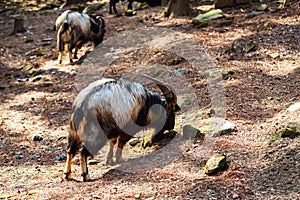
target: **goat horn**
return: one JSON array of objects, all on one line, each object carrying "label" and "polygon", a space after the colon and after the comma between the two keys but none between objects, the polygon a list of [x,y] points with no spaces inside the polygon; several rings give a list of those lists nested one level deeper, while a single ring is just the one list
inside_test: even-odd
[{"label": "goat horn", "polygon": [[157,79],[156,79],[145,74],[141,74],[145,77],[151,80],[157,84],[157,85],[160,89],[165,97],[172,98],[173,100],[174,96],[176,99],[176,94],[174,88],[171,86],[167,84],[163,83]]}]

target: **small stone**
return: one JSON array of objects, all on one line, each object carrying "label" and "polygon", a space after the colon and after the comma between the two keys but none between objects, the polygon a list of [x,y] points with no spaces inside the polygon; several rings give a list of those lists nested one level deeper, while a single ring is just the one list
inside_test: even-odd
[{"label": "small stone", "polygon": [[32,138],[33,141],[42,141],[43,139],[44,138],[40,135],[34,135]]},{"label": "small stone", "polygon": [[135,199],[140,199],[140,194],[136,194],[134,195]]},{"label": "small stone", "polygon": [[269,53],[269,56],[274,59],[279,58],[280,54],[279,56],[279,53],[275,52],[273,53]]},{"label": "small stone", "polygon": [[288,112],[292,112],[300,109],[300,102],[298,102],[292,105],[288,108],[287,109]]},{"label": "small stone", "polygon": [[43,84],[43,86],[48,87],[53,85],[55,84],[51,81],[44,81]]},{"label": "small stone", "polygon": [[136,15],[136,12],[130,9],[128,9],[125,13],[126,16],[132,16]]},{"label": "small stone", "polygon": [[187,139],[194,139],[199,135],[201,134],[200,130],[196,128],[189,124],[187,124],[183,126],[183,137]]},{"label": "small stone", "polygon": [[19,160],[19,159],[23,159],[25,157],[21,155],[17,155],[15,158]]},{"label": "small stone", "polygon": [[50,38],[43,38],[42,41],[45,42],[52,41],[52,38],[48,37]]},{"label": "small stone", "polygon": [[139,143],[143,141],[142,140],[138,138],[133,138],[128,142],[130,146],[134,146]]},{"label": "small stone", "polygon": [[31,80],[32,82],[36,82],[42,79],[42,77],[40,76],[34,76],[36,77],[32,77]]},{"label": "small stone", "polygon": [[263,11],[267,10],[268,6],[267,4],[262,4],[256,9],[259,11]]},{"label": "small stone", "polygon": [[18,82],[26,82],[30,80],[27,78],[20,78],[22,79],[17,79]]},{"label": "small stone", "polygon": [[68,159],[67,158],[67,156],[65,154],[61,154],[63,155],[57,156],[55,157],[55,161],[58,161],[56,162],[61,161]]},{"label": "small stone", "polygon": [[205,174],[210,175],[212,175],[216,173],[225,169],[227,163],[226,160],[226,156],[222,154],[216,154],[218,155],[213,155],[207,162],[204,168],[204,170]]},{"label": "small stone", "polygon": [[280,130],[281,136],[282,138],[287,137],[291,138],[292,139],[296,138],[296,137],[300,136],[300,123],[295,122],[291,122],[282,130]]},{"label": "small stone", "polygon": [[181,76],[183,74],[187,74],[188,72],[188,70],[184,68],[180,68],[182,69],[178,69],[174,74],[176,76]]},{"label": "small stone", "polygon": [[228,134],[237,130],[236,127],[236,125],[229,121],[224,119],[225,118],[213,117],[208,119],[202,120],[202,124],[203,124],[199,129],[201,133],[206,135],[208,134],[212,136],[213,137],[217,137],[226,134]]},{"label": "small stone", "polygon": [[90,165],[95,165],[99,163],[101,163],[97,160],[89,160],[88,163]]},{"label": "small stone", "polygon": [[232,198],[234,199],[238,199],[239,197],[239,195],[237,194],[233,194]]},{"label": "small stone", "polygon": [[288,146],[288,144],[286,143],[284,143],[277,146],[280,148],[282,148]]}]

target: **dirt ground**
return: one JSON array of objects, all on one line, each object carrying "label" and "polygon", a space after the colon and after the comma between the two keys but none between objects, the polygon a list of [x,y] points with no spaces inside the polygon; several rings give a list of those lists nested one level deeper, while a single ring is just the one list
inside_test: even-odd
[{"label": "dirt ground", "polygon": [[[98,10],[97,14],[103,14],[106,24],[105,41],[128,31],[152,27],[161,28],[191,36],[207,53],[217,67],[222,77],[222,86],[225,92],[225,118],[236,125],[237,131],[218,137],[204,154],[201,141],[197,140],[183,142],[176,151],[172,146],[164,148],[169,152],[161,164],[146,170],[132,170],[139,165],[144,167],[149,161],[147,151],[134,149],[140,155],[126,163],[111,167],[102,165],[103,157],[99,156],[88,166],[92,181],[83,183],[79,174],[78,159],[74,160],[73,171],[74,181],[64,181],[62,177],[65,161],[68,126],[72,103],[77,94],[76,82],[83,66],[79,65],[70,65],[65,57],[62,65],[57,65],[56,33],[52,30],[55,20],[61,11],[38,10],[34,0],[18,11],[14,8],[0,11],[0,89],[1,93],[0,146],[0,198],[21,199],[300,199],[300,138],[291,139],[286,138],[267,144],[277,129],[291,122],[299,122],[300,110],[288,111],[288,107],[300,101],[300,36],[299,2],[295,1],[282,10],[271,12],[274,1],[266,1],[270,9],[252,18],[245,18],[248,12],[256,10],[260,3],[253,3],[250,8],[244,6],[222,9],[226,15],[234,17],[232,24],[219,27],[220,19],[210,22],[207,27],[200,28],[191,24],[192,16],[172,19],[160,18],[164,6],[137,11],[137,15],[130,17],[109,15],[107,5]],[[212,113],[212,101],[208,84],[204,74],[192,68],[187,58],[181,59],[175,52],[158,49],[130,49],[111,64],[102,75],[118,78],[133,66],[140,71],[136,61],[143,65],[155,62],[168,67],[172,70],[187,69],[187,73],[182,75],[188,82],[195,92],[199,108],[196,112],[201,119],[208,118]],[[203,173],[203,167],[210,156],[215,153],[224,153],[227,157],[229,166],[227,170],[214,176],[208,176]],[[13,15],[20,13],[24,15],[26,32],[11,35],[13,28]],[[177,127],[185,123],[186,116],[193,114],[183,108],[177,117]],[[12,8],[18,4],[3,2],[1,9],[7,6]],[[127,2],[117,4],[120,11],[125,10]],[[80,50],[81,57],[91,47],[87,45]],[[246,53],[245,48],[254,43],[256,48]],[[177,47],[183,52],[189,50],[185,45]],[[86,58],[97,53],[97,49]],[[129,146],[125,151],[133,150]],[[193,3],[195,10],[198,5]]]}]

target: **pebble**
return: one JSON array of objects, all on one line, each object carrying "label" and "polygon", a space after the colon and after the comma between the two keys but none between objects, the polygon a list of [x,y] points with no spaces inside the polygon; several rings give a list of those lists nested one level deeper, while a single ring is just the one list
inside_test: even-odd
[{"label": "pebble", "polygon": [[132,139],[128,142],[130,146],[134,146],[138,143],[142,142],[142,140],[138,138],[134,138]]},{"label": "pebble", "polygon": [[134,195],[135,199],[140,199],[140,194],[136,194]]},{"label": "pebble", "polygon": [[42,141],[43,139],[44,138],[40,135],[34,135],[32,139],[34,141]]},{"label": "pebble", "polygon": [[95,164],[101,163],[97,160],[90,160],[89,159],[88,164],[93,165],[97,165]]},{"label": "pebble", "polygon": [[63,155],[57,156],[55,157],[55,161],[58,161],[56,162],[66,160],[67,158],[66,154],[61,154]]},{"label": "pebble", "polygon": [[239,195],[237,194],[233,194],[232,198],[234,199],[238,199],[239,197]]},{"label": "pebble", "polygon": [[183,74],[187,74],[188,72],[188,70],[184,68],[180,68],[182,69],[178,69],[174,74],[175,76],[179,76]]},{"label": "pebble", "polygon": [[18,155],[14,157],[17,159],[23,159],[25,157],[22,155]]}]

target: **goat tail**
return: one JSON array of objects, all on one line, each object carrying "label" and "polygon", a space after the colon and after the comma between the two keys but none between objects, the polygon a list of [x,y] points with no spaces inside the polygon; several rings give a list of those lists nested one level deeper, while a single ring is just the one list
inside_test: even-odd
[{"label": "goat tail", "polygon": [[66,32],[71,26],[70,25],[67,21],[66,19],[63,23],[63,24],[60,25],[60,27],[58,27],[57,34],[57,46],[59,50],[59,51],[63,51],[64,49],[64,42],[60,41],[62,40],[62,34]]},{"label": "goat tail", "polygon": [[76,126],[75,128],[75,124],[74,113],[71,117],[70,122],[70,127],[68,139],[68,144],[67,151],[73,155],[73,156],[78,152],[81,147],[81,141],[77,133]]}]

